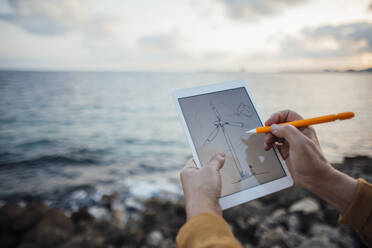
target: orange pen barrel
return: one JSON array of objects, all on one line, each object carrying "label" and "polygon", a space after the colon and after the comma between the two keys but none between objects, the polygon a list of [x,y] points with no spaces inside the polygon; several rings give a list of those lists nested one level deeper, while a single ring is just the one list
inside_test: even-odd
[{"label": "orange pen barrel", "polygon": [[354,117],[356,115],[352,112],[345,112],[337,114],[337,118],[341,120],[349,119]]},{"label": "orange pen barrel", "polygon": [[[342,120],[353,118],[355,116],[353,112],[342,112],[342,113],[326,115],[318,117],[300,120],[289,122],[284,123],[280,123],[279,125],[283,125],[290,124],[296,127],[302,127],[317,124],[328,122],[331,122],[337,120],[337,119]],[[260,127],[256,128],[256,133],[265,133],[270,132],[270,130],[271,126],[263,126],[265,127]]]}]

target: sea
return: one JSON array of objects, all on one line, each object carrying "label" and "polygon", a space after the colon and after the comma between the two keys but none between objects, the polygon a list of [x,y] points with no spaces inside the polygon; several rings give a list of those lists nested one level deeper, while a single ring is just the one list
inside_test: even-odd
[{"label": "sea", "polygon": [[53,204],[68,208],[75,208],[99,200],[102,195],[116,192],[126,199],[143,199],[159,196],[182,196],[178,173],[192,155],[176,111],[172,96],[173,90],[241,79],[246,81],[261,114],[265,120],[273,113],[285,109],[292,109],[306,117],[349,111],[353,111],[356,115],[354,119],[315,126],[323,151],[328,159],[333,162],[341,162],[345,156],[372,155],[372,73],[271,73],[215,72],[182,73],[178,72],[50,72],[26,71],[0,71],[0,199],[6,199],[10,197],[40,197]]}]

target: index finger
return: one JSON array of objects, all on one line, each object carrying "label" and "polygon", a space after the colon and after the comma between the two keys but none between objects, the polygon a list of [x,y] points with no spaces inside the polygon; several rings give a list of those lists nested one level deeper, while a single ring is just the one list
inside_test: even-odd
[{"label": "index finger", "polygon": [[292,121],[299,120],[303,119],[303,117],[297,113],[291,110],[284,110],[275,113],[271,115],[271,117],[265,121],[265,125],[268,126],[275,124]]}]

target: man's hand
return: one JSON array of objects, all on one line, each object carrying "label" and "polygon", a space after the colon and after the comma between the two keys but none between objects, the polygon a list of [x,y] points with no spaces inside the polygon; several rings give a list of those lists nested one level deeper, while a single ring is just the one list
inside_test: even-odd
[{"label": "man's hand", "polygon": [[210,160],[207,164],[200,169],[197,167],[193,159],[189,160],[183,169],[180,174],[185,200],[187,218],[188,220],[200,213],[211,212],[222,216],[222,211],[218,201],[221,193],[221,176],[219,171],[222,167],[225,161],[225,152],[217,152]]},{"label": "man's hand", "polygon": [[264,140],[264,146],[265,150],[269,150],[275,142],[279,142],[278,148],[288,167],[295,182],[300,185],[316,194],[325,200],[338,210],[341,214],[344,212],[351,201],[357,186],[357,181],[333,168],[324,156],[321,150],[315,131],[312,127],[305,127],[298,129],[291,125],[286,125],[280,126],[275,124],[303,119],[299,114],[289,110],[279,112],[275,113],[265,122],[265,125],[271,125],[271,133],[267,134]]},{"label": "man's hand", "polygon": [[312,184],[314,180],[324,176],[326,178],[333,173],[334,169],[326,159],[322,153],[315,131],[312,127],[305,127],[298,129],[291,125],[280,126],[275,124],[303,119],[300,115],[295,112],[289,110],[285,110],[273,114],[264,124],[269,126],[272,125],[271,129],[271,133],[266,134],[264,141],[264,146],[265,150],[269,150],[275,141],[279,143],[278,148],[289,169],[294,180],[300,185],[306,188]]}]

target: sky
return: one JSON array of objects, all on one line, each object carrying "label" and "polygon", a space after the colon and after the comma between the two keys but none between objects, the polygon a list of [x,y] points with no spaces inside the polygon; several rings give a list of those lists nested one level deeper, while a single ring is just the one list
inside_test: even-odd
[{"label": "sky", "polygon": [[60,70],[140,71],[238,71],[243,70],[251,72],[310,71],[320,71],[326,69],[361,69],[372,67],[372,0],[366,0],[191,0],[136,0],[130,1],[112,0],[108,1],[90,0],[0,0],[0,69]]}]

